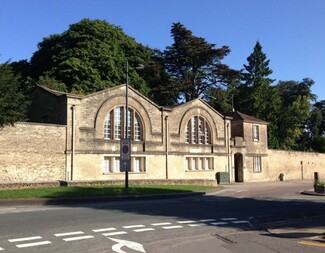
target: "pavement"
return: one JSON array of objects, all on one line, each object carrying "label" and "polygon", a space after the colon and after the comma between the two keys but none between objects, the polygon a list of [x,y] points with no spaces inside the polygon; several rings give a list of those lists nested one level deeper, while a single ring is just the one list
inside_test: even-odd
[{"label": "pavement", "polygon": [[[325,200],[325,194],[319,194],[310,189],[312,185],[312,181],[298,181],[296,182],[285,182],[287,183],[274,182],[252,183],[223,185],[223,188],[214,191],[189,193],[140,196],[127,196],[105,197],[72,198],[56,199],[32,199],[8,200],[0,199],[0,207],[35,205],[48,205],[73,204],[114,201],[147,200],[174,198],[200,196],[207,194],[218,194],[217,191],[228,189],[249,189],[261,187],[266,185],[271,186],[282,187],[298,185],[305,185],[306,190],[300,191],[301,194],[317,196],[324,196]],[[184,240],[177,239],[174,243],[161,241],[148,245],[148,252],[163,253],[183,252],[192,253],[202,252],[209,253],[230,253],[234,252],[239,253],[243,252],[258,253],[274,253],[276,252],[253,242],[243,242],[239,243],[230,241],[217,235],[205,235],[192,238],[184,238]],[[325,233],[325,226],[320,226],[319,221],[325,221],[325,214],[321,217],[312,217],[301,220],[286,221],[285,223],[269,225],[265,231],[280,238],[300,238],[302,244],[308,244],[321,247],[325,247],[325,239],[320,238],[320,234]]]}]

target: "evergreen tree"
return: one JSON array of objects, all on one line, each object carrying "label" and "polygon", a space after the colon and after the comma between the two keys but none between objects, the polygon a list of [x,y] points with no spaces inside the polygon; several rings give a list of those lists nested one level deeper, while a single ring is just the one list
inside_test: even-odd
[{"label": "evergreen tree", "polygon": [[211,87],[217,87],[225,81],[225,76],[229,75],[230,69],[227,65],[221,63],[221,60],[231,52],[228,46],[217,48],[215,44],[210,44],[203,38],[194,36],[190,30],[189,30],[180,23],[174,23],[172,26],[171,32],[174,42],[171,46],[167,47],[162,56],[164,60],[167,73],[172,77],[173,84],[175,92],[181,100],[186,102],[199,97],[203,97]]},{"label": "evergreen tree", "polygon": [[242,77],[242,82],[238,88],[238,92],[240,95],[236,97],[235,103],[238,110],[255,117],[269,122],[268,131],[268,140],[270,148],[278,148],[279,146],[278,139],[276,138],[277,126],[276,122],[277,118],[276,112],[279,110],[280,103],[280,99],[277,93],[277,89],[270,85],[275,81],[269,77],[273,72],[269,66],[270,60],[268,60],[266,54],[263,52],[262,47],[259,41],[257,41],[254,47],[252,54],[247,58],[248,64],[244,66],[244,71]]}]

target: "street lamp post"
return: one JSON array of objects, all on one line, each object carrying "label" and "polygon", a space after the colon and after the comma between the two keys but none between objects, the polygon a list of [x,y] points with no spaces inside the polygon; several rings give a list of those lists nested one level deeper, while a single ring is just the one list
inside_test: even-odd
[{"label": "street lamp post", "polygon": [[[129,178],[128,174],[130,165],[131,163],[130,158],[131,160],[131,136],[128,135],[129,125],[129,114],[128,103],[128,99],[129,71],[129,64],[127,59],[126,61],[126,82],[125,103],[125,128],[126,128],[124,141],[123,139],[121,142],[121,156],[123,156],[121,160],[123,166],[125,171],[125,190],[127,191],[129,187]],[[141,64],[140,64],[135,68],[138,69],[142,69],[145,67]]]}]

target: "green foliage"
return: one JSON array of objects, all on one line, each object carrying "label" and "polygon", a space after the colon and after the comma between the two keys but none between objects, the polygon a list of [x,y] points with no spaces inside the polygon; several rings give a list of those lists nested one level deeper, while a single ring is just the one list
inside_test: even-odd
[{"label": "green foliage", "polygon": [[24,119],[26,110],[26,106],[27,104],[24,97],[22,92],[19,91],[19,77],[15,75],[8,63],[0,64],[0,127],[3,127],[7,125],[12,125],[16,122]]},{"label": "green foliage", "polygon": [[302,149],[299,146],[299,140],[302,137],[305,126],[305,122],[310,116],[311,102],[314,98],[314,96],[311,92],[311,87],[314,83],[313,80],[305,78],[302,82],[292,81],[280,81],[277,86],[277,89],[279,93],[279,97],[281,98],[281,106],[277,114],[277,127],[278,125],[277,138],[280,143],[280,148],[285,149]]},{"label": "green foliage", "polygon": [[127,192],[123,186],[105,185],[107,186],[78,186],[60,187],[38,188],[25,189],[11,190],[4,190],[0,191],[0,199],[13,199],[36,198],[46,198],[87,197],[112,196],[129,195],[142,195],[161,194],[176,193],[189,192],[193,192],[207,190],[214,188],[209,186],[191,185],[130,185],[130,186]]},{"label": "green foliage", "polygon": [[225,81],[230,74],[231,71],[227,65],[221,63],[221,60],[231,52],[227,45],[217,49],[215,44],[207,43],[204,38],[194,36],[190,30],[189,30],[180,23],[174,23],[171,30],[171,34],[175,42],[165,50],[162,55],[167,73],[172,77],[173,85],[178,98],[186,102],[199,97],[203,97],[210,87],[216,87]]},{"label": "green foliage", "polygon": [[128,59],[130,65],[129,72],[130,84],[144,94],[148,94],[148,88],[145,82],[132,67],[149,59],[151,54],[151,50],[139,44],[132,38],[124,34],[121,28],[111,25],[104,21],[84,19],[78,23],[70,25],[69,29],[61,34],[55,34],[43,39],[38,45],[38,51],[35,52],[31,60],[32,77],[37,81],[42,75],[54,80],[58,85],[54,85],[61,90],[81,94],[86,94],[94,92],[126,82],[126,62]]}]

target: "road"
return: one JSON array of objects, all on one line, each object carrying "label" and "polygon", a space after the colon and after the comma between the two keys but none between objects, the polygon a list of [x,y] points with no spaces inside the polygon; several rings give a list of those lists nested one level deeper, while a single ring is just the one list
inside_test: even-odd
[{"label": "road", "polygon": [[205,196],[171,199],[143,201],[133,201],[57,206],[32,206],[0,207],[0,251],[5,253],[14,252],[116,252],[123,253],[146,252],[160,253],[171,252],[200,252],[204,253],[215,252],[239,253],[244,252],[293,252],[325,252],[325,247],[320,244],[313,245],[303,238],[315,235],[318,228],[321,232],[325,227],[325,197],[299,195],[300,191],[310,188],[309,184],[302,182],[278,182],[276,183],[226,185],[221,191],[209,193]]}]

